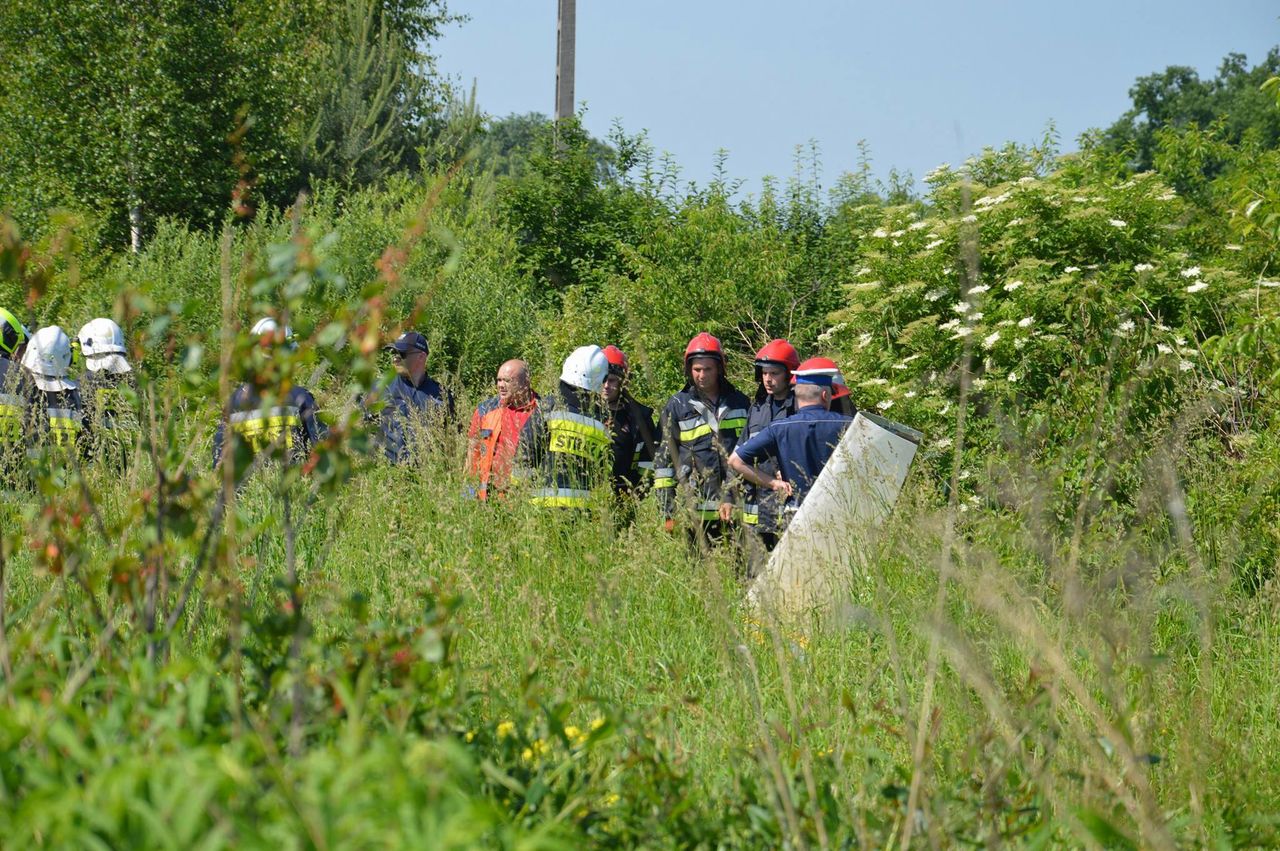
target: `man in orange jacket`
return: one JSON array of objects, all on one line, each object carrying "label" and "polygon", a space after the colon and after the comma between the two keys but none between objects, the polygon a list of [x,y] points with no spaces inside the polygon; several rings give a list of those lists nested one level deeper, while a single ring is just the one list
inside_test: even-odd
[{"label": "man in orange jacket", "polygon": [[487,500],[491,493],[501,494],[508,485],[521,431],[538,404],[538,396],[531,389],[527,364],[521,360],[513,359],[502,364],[497,374],[497,395],[482,402],[473,414],[468,434],[469,439],[467,473],[477,481],[472,494],[479,500]]}]

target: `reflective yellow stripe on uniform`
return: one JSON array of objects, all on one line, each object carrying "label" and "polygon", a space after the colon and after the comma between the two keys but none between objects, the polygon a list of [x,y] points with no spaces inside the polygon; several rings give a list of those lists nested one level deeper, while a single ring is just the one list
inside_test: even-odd
[{"label": "reflective yellow stripe on uniform", "polygon": [[675,488],[675,472],[674,468],[654,468],[654,477],[654,488]]},{"label": "reflective yellow stripe on uniform", "polygon": [[600,422],[584,415],[562,411],[553,411],[546,416],[546,423],[550,437],[549,450],[553,453],[561,453],[594,460],[600,458],[611,448],[612,444],[608,431]]},{"label": "reflective yellow stripe on uniform", "polygon": [[55,445],[62,446],[70,446],[74,443],[81,429],[81,414],[77,409],[48,407],[47,411],[50,431],[50,435]]},{"label": "reflective yellow stripe on uniform", "polygon": [[744,506],[742,518],[745,525],[759,525],[759,505],[749,503]]},{"label": "reflective yellow stripe on uniform", "polygon": [[7,441],[19,441],[22,437],[23,414],[26,406],[24,401],[20,396],[6,393],[0,393],[0,439]]},{"label": "reflective yellow stripe on uniform", "polygon": [[591,494],[589,490],[580,489],[547,487],[533,490],[530,496],[530,500],[532,504],[544,507],[582,507],[587,505]]},{"label": "reflective yellow stripe on uniform", "polygon": [[262,410],[231,413],[230,422],[233,431],[247,441],[252,447],[257,452],[278,441],[286,448],[291,448],[293,444],[293,429],[301,427],[300,410],[294,406],[276,406]]}]

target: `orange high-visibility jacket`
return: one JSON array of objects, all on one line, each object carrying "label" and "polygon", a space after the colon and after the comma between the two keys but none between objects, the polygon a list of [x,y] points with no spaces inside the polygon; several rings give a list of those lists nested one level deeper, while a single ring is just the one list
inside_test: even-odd
[{"label": "orange high-visibility jacket", "polygon": [[473,414],[468,433],[469,440],[467,470],[470,476],[477,480],[475,495],[479,500],[487,500],[491,490],[500,494],[508,484],[521,430],[537,406],[536,393],[527,404],[517,409],[500,405],[497,395],[480,403]]}]

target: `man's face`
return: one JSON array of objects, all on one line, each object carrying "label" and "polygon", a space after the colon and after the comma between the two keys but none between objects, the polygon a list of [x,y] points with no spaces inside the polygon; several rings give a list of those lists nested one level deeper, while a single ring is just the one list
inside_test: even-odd
[{"label": "man's face", "polygon": [[622,377],[614,373],[610,373],[606,378],[602,388],[602,392],[606,402],[611,405],[616,404],[620,397],[622,386]]},{"label": "man's face", "polygon": [[425,366],[428,354],[419,350],[412,349],[405,353],[396,357],[396,367],[398,372],[412,379],[416,379],[425,373]]},{"label": "man's face", "polygon": [[517,366],[505,365],[498,371],[496,381],[500,405],[518,405],[524,403],[528,389],[528,378],[524,371]]},{"label": "man's face", "polygon": [[692,360],[690,368],[692,381],[698,392],[707,393],[717,390],[719,386],[720,364],[718,360],[708,357],[697,357]]},{"label": "man's face", "polygon": [[790,389],[788,372],[783,366],[771,364],[764,364],[761,370],[761,382],[767,394],[778,399],[785,398]]}]

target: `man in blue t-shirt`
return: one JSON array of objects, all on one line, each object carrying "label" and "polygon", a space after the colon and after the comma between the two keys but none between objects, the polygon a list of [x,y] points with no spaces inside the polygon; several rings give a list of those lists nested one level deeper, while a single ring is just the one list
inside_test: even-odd
[{"label": "man in blue t-shirt", "polygon": [[[852,422],[852,417],[831,412],[832,379],[830,374],[809,372],[802,363],[796,371],[795,397],[797,410],[793,416],[773,422],[760,432],[737,446],[729,458],[729,467],[742,478],[758,487],[773,490],[781,500],[793,506],[799,506],[836,448],[844,432]],[[757,470],[756,465],[766,458],[776,460],[778,473],[768,478]]]}]

